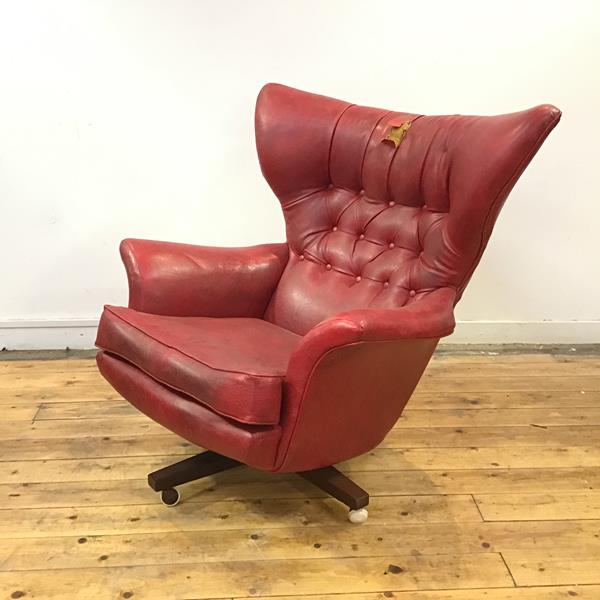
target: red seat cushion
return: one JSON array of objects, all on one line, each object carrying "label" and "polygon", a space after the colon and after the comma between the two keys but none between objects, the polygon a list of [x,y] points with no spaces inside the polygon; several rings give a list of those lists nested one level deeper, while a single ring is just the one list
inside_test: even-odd
[{"label": "red seat cushion", "polygon": [[264,425],[279,423],[283,380],[289,357],[302,337],[261,319],[244,318],[173,317],[144,313],[122,307],[106,306],[99,325],[97,345],[108,352],[119,356],[136,366],[161,383],[188,395],[222,415],[243,423]]}]

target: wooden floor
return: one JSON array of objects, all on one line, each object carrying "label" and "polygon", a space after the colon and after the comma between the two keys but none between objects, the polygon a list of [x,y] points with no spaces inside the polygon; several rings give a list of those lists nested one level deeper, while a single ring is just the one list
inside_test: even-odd
[{"label": "wooden floor", "polygon": [[144,481],[147,473],[197,450],[135,411],[101,380],[92,360],[0,361],[0,598],[89,599],[171,599],[308,597],[335,600],[394,598],[401,600],[517,600],[600,599],[600,356],[569,354],[439,355],[433,360],[401,420],[379,448],[340,467],[371,493],[370,518],[366,525],[349,524],[344,508],[296,476],[273,476],[242,468],[182,488],[184,501],[175,508],[165,508]]}]

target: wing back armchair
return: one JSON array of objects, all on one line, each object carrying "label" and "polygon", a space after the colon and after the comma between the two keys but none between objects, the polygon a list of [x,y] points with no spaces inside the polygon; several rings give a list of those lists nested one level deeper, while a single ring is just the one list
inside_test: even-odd
[{"label": "wing back armchair", "polygon": [[257,148],[262,172],[280,202],[286,222],[287,242],[246,248],[219,248],[130,239],[120,245],[130,288],[129,308],[106,306],[99,326],[97,363],[102,374],[130,402],[153,419],[207,451],[149,475],[149,483],[167,505],[179,501],[178,485],[243,464],[271,472],[297,472],[349,506],[351,521],[364,522],[369,495],[332,466],[377,447],[401,415],[439,340],[454,330],[453,309],[479,261],[506,196],[559,119],[560,111],[549,105],[495,117],[431,116],[364,107],[270,83],[258,96],[255,118]]}]

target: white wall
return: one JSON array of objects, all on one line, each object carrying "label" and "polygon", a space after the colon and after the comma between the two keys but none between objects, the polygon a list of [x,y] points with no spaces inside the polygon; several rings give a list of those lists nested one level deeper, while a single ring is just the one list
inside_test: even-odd
[{"label": "white wall", "polygon": [[549,101],[564,110],[563,118],[509,198],[487,252],[458,310],[458,319],[475,322],[458,327],[460,340],[600,342],[600,185],[600,2],[480,2],[318,1],[82,0],[0,0],[0,347],[89,346],[102,303],[126,303],[126,282],[117,251],[118,240],[128,236],[222,245],[245,245],[283,239],[283,221],[277,204],[259,172],[253,141],[254,98],[264,82],[275,81],[360,103],[423,113],[502,113]]}]

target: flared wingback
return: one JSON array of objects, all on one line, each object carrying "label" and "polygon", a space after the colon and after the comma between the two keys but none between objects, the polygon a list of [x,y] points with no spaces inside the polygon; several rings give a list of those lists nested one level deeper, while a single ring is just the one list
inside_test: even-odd
[{"label": "flared wingback", "polygon": [[341,311],[362,308],[396,308],[419,301],[440,288],[453,288],[457,301],[480,259],[499,212],[510,190],[559,118],[560,110],[547,104],[524,111],[497,116],[431,116],[366,107],[270,83],[261,90],[256,107],[256,141],[262,172],[282,205],[291,257],[266,311],[265,319],[303,335],[316,324]]}]

